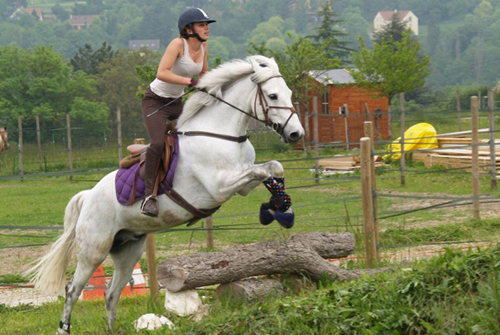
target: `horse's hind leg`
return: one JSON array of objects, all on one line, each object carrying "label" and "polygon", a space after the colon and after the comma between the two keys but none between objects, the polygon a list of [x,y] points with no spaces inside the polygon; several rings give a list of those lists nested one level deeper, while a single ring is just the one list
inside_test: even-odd
[{"label": "horse's hind leg", "polygon": [[[79,246],[78,261],[74,275],[70,282],[66,286],[66,295],[62,317],[59,326],[58,334],[69,334],[72,310],[82,291],[88,281],[99,265],[103,262],[107,255],[109,249],[106,249],[106,252],[98,252],[99,248],[95,248],[95,244],[89,245],[85,244]],[[95,252],[90,252],[91,249]]]},{"label": "horse's hind leg", "polygon": [[116,312],[121,293],[131,277],[134,267],[141,257],[144,249],[146,234],[138,236],[132,236],[132,239],[118,245],[115,239],[116,246],[113,247],[110,253],[114,263],[115,269],[111,280],[106,289],[106,304],[108,328],[112,331],[116,320]]}]

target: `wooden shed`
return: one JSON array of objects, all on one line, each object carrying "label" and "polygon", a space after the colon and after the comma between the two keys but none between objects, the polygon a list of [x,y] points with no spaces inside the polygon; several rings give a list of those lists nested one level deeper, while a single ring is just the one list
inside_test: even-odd
[{"label": "wooden shed", "polygon": [[330,144],[335,145],[343,144],[348,149],[359,146],[360,138],[364,136],[363,121],[373,121],[375,140],[388,140],[390,135],[389,131],[388,98],[380,97],[377,93],[358,86],[349,72],[344,69],[334,69],[326,71],[313,71],[309,73],[312,79],[312,83],[327,89],[318,89],[316,93],[311,95],[307,116],[301,109],[301,120],[306,132],[305,142],[314,142],[314,124],[315,112],[313,104],[313,97],[317,96],[318,114],[318,142],[322,145]]}]

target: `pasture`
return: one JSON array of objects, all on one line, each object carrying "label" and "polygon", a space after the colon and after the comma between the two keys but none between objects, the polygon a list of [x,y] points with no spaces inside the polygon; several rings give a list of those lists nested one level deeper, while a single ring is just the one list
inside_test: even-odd
[{"label": "pasture", "polygon": [[[491,191],[489,177],[484,174],[480,181],[481,205],[481,220],[472,220],[471,198],[471,178],[469,173],[437,167],[429,169],[418,163],[408,162],[406,169],[406,185],[401,187],[399,165],[393,164],[377,171],[378,210],[380,227],[380,252],[411,255],[413,253],[450,247],[449,251],[435,260],[407,263],[391,272],[346,283],[324,283],[319,286],[309,286],[298,292],[291,290],[282,298],[246,304],[216,297],[212,288],[201,291],[205,301],[212,306],[210,314],[201,323],[167,314],[178,327],[172,334],[283,334],[381,334],[391,330],[400,333],[469,333],[474,329],[498,329],[492,322],[496,317],[500,299],[495,281],[498,275],[498,249],[471,253],[452,250],[468,243],[495,244],[500,234],[498,191]],[[343,265],[349,268],[364,268],[363,253],[362,216],[359,173],[322,177],[317,184],[314,176],[314,159],[299,151],[282,152],[283,147],[277,143],[258,151],[257,161],[278,160],[284,164],[288,192],[291,196],[296,217],[295,227],[285,231],[275,223],[265,227],[258,223],[258,207],[270,197],[262,184],[246,197],[235,196],[213,215],[215,251],[231,246],[271,240],[285,239],[298,232],[322,231],[333,232],[349,231],[356,235],[359,261],[351,260]],[[0,283],[5,284],[21,284],[27,280],[20,273],[29,267],[29,263],[48,251],[47,245],[60,234],[64,209],[70,198],[79,191],[91,188],[106,173],[91,169],[109,158],[108,152],[101,150],[97,157],[88,158],[83,150],[80,158],[88,169],[69,181],[68,175],[50,176],[46,174],[24,176],[23,181],[6,176],[0,185],[2,204],[0,210],[2,259],[0,264]],[[63,304],[61,300],[38,307],[23,305],[15,307],[0,304],[2,315],[0,333],[50,334],[57,325]],[[207,250],[205,224],[204,220],[191,228],[182,227],[155,233],[157,260]],[[81,301],[76,304],[73,325],[74,333],[100,334],[106,327],[104,303]],[[165,314],[163,307],[150,303],[146,297],[124,298],[118,310],[118,329],[123,334],[134,333],[132,322],[143,314],[153,312]],[[336,155],[358,155],[357,151],[346,152],[336,149],[322,149],[321,158]],[[112,272],[111,261],[104,262],[106,275]],[[393,266],[383,257],[377,266]],[[145,258],[140,261],[143,271],[147,272]],[[71,265],[66,275],[70,276],[75,269]],[[383,144],[375,150],[381,154],[384,150]],[[441,129],[452,128],[444,121]]]}]

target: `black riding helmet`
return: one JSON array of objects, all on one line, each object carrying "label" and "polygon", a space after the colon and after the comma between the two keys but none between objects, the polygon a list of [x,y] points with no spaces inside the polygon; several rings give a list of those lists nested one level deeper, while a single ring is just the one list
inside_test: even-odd
[{"label": "black riding helmet", "polygon": [[[193,23],[198,22],[205,22],[209,23],[216,22],[216,20],[211,19],[202,9],[198,8],[190,8],[180,15],[178,22],[178,27],[180,35],[187,38],[190,37],[195,37],[202,42],[206,42],[193,30]],[[193,31],[193,34],[188,34],[185,28],[188,27]]]}]

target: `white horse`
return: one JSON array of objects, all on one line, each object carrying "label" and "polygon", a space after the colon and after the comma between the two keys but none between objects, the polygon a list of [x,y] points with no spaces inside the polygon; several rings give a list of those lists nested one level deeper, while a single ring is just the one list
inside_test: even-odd
[{"label": "white horse", "polygon": [[[157,218],[141,215],[138,202],[131,206],[125,206],[118,203],[115,193],[115,171],[104,177],[94,188],[80,192],[71,199],[66,208],[64,219],[64,232],[53,245],[50,251],[28,273],[34,275],[32,280],[37,288],[50,292],[66,293],[63,315],[59,325],[58,334],[68,334],[72,309],[86,283],[109,253],[114,263],[114,273],[105,293],[108,328],[112,330],[116,317],[116,310],[121,293],[131,276],[134,267],[142,255],[147,234],[181,225],[193,219],[193,214],[163,195],[158,197],[160,212]],[[234,137],[245,136],[252,116],[270,126],[288,143],[294,143],[301,139],[304,132],[291,101],[292,93],[281,76],[276,61],[262,56],[251,56],[246,59],[229,62],[206,74],[200,81],[198,87],[204,92],[197,92],[187,102],[177,127],[178,132],[207,132]],[[282,165],[277,160],[254,166],[255,150],[249,141],[237,142],[209,136],[179,136],[180,155],[173,183],[174,189],[195,208],[211,209],[218,207],[237,193],[244,196],[266,179],[272,177],[282,178],[284,173]],[[73,277],[67,285],[65,272],[75,247],[77,247],[77,266]]]},{"label": "white horse", "polygon": [[[0,159],[1,157],[1,152],[9,148],[8,137],[7,127],[2,127],[4,128],[0,128]],[[1,168],[1,160],[0,162],[0,176],[2,171]]]}]

